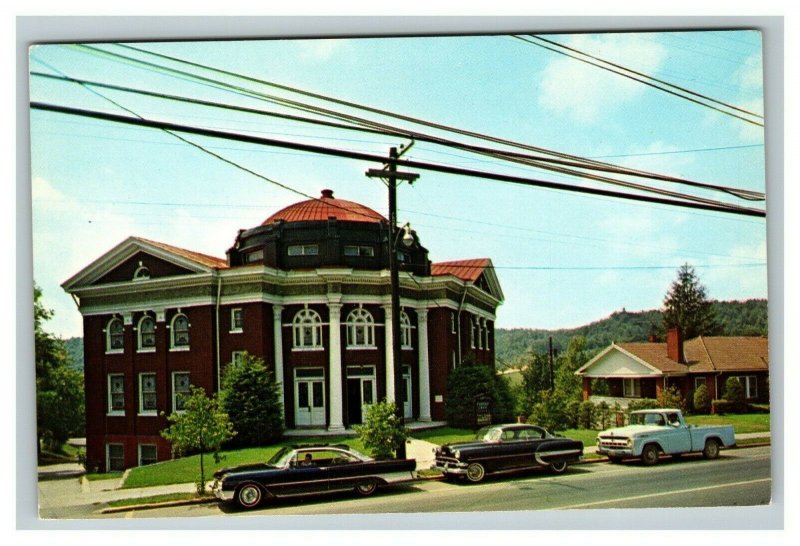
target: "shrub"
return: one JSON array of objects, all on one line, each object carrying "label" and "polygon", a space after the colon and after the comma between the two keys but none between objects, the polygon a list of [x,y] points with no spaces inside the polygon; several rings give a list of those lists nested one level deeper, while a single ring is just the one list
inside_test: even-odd
[{"label": "shrub", "polygon": [[404,427],[397,413],[396,405],[392,402],[385,400],[367,407],[364,424],[353,427],[359,436],[363,444],[375,459],[387,459],[392,458],[405,441],[408,434],[408,429]]},{"label": "shrub", "polygon": [[490,410],[493,423],[514,421],[514,403],[510,388],[504,379],[496,374],[492,368],[481,364],[465,363],[452,371],[448,380],[445,407],[445,414],[448,421],[452,426],[470,428],[476,427],[475,400],[477,396],[488,396],[490,400]]},{"label": "shrub", "polygon": [[705,384],[701,385],[695,390],[693,398],[693,403],[694,411],[700,413],[708,413],[711,405],[711,402],[707,388]]},{"label": "shrub", "polygon": [[610,396],[610,388],[607,381],[602,378],[594,378],[591,383],[591,394],[598,396]]},{"label": "shrub", "polygon": [[746,411],[747,406],[744,389],[738,378],[734,377],[730,377],[726,380],[725,387],[725,394],[724,399],[733,405],[733,411],[737,413],[741,413]]},{"label": "shrub", "polygon": [[627,411],[629,413],[633,411],[641,410],[646,409],[654,409],[659,407],[659,402],[655,399],[644,398],[640,399],[634,400],[628,404]]},{"label": "shrub", "polygon": [[679,389],[675,386],[671,386],[666,389],[664,389],[658,394],[657,401],[660,408],[672,408],[685,410],[685,403],[680,393]]},{"label": "shrub", "polygon": [[595,404],[588,400],[580,403],[579,408],[579,412],[578,427],[590,430],[594,428],[596,409]]},{"label": "shrub", "polygon": [[571,425],[569,417],[566,410],[567,404],[562,393],[557,392],[545,391],[541,393],[540,402],[534,404],[527,423],[535,424],[544,428],[552,432],[569,428]]},{"label": "shrub", "polygon": [[597,404],[597,416],[599,420],[600,430],[604,430],[609,427],[611,414],[611,409],[606,401],[602,401]]}]

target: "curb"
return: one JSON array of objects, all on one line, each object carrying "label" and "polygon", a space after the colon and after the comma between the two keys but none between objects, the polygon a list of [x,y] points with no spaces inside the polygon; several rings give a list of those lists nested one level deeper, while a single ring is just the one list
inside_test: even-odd
[{"label": "curb", "polygon": [[214,497],[204,497],[206,498],[191,499],[136,505],[106,508],[99,511],[102,514],[111,514],[123,512],[135,511],[162,508],[215,503],[219,501]]}]

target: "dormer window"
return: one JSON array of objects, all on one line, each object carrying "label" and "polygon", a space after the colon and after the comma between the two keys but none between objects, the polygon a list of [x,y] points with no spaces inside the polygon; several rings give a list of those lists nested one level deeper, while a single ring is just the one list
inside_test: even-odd
[{"label": "dormer window", "polygon": [[146,280],[150,279],[150,270],[139,261],[139,267],[135,271],[133,277],[133,281],[139,281]]}]

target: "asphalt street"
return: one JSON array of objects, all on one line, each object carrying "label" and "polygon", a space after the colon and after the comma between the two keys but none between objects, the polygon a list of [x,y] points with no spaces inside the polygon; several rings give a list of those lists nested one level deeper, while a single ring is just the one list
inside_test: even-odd
[{"label": "asphalt street", "polygon": [[96,512],[82,517],[160,518],[165,517],[274,516],[307,515],[461,512],[564,510],[584,510],[618,508],[645,508],[723,506],[748,506],[769,504],[771,496],[770,447],[758,447],[723,452],[719,460],[707,461],[697,456],[688,456],[677,460],[666,457],[655,467],[645,467],[639,461],[616,465],[604,462],[575,466],[565,475],[555,477],[538,470],[519,474],[491,477],[479,485],[454,484],[438,481],[426,481],[385,489],[370,498],[356,498],[352,495],[321,496],[302,500],[281,500],[268,502],[254,511],[244,512],[220,504],[185,506],[103,515]]}]

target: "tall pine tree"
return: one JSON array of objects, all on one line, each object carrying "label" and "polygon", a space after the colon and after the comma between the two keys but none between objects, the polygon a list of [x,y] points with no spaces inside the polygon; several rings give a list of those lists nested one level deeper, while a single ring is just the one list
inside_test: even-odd
[{"label": "tall pine tree", "polygon": [[718,328],[715,319],[715,315],[711,304],[706,295],[706,289],[700,282],[694,268],[687,263],[680,267],[676,278],[672,283],[664,299],[663,322],[665,329],[679,326],[685,339],[688,339],[702,335],[712,335],[716,333]]}]

